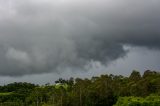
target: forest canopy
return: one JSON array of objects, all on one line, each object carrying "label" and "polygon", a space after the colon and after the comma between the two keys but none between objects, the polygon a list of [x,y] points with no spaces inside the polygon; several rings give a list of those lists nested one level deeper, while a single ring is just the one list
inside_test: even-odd
[{"label": "forest canopy", "polygon": [[95,77],[94,75],[91,79],[85,78],[86,79],[78,78],[74,78],[66,79],[60,78],[53,84],[37,85],[25,82],[17,82],[1,86],[0,87],[0,103],[4,106],[160,106],[160,73],[157,71],[146,70],[142,76],[139,71],[133,70],[131,74],[127,77],[120,75],[114,75],[110,74],[110,75],[107,74]]}]

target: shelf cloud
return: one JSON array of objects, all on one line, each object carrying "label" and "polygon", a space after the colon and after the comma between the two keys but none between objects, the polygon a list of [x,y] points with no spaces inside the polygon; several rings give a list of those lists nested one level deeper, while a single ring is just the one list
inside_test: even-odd
[{"label": "shelf cloud", "polygon": [[120,58],[123,58],[128,52],[124,46],[143,47],[147,48],[151,50],[153,49],[160,50],[160,20],[159,22],[160,16],[159,12],[160,8],[160,0],[140,0],[142,1],[134,0],[130,1],[130,0],[74,0],[22,0],[24,1],[16,0],[1,0],[0,3],[0,76],[18,76],[54,72],[64,72],[66,67],[74,71],[79,70],[86,70],[85,67],[90,64],[94,63],[100,63],[106,66],[111,62]]}]

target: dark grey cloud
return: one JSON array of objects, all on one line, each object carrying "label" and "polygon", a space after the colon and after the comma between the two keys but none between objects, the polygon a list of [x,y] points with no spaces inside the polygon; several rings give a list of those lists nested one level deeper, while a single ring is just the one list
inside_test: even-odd
[{"label": "dark grey cloud", "polygon": [[160,8],[160,0],[143,0],[139,1],[117,0],[87,0],[83,1],[77,0],[22,0],[24,1],[14,0],[16,1],[10,0],[7,1],[3,0],[0,1],[0,63],[0,75],[13,76],[17,76],[29,74],[35,74],[53,72],[63,72],[67,68],[74,70],[85,70],[87,65],[93,62],[99,62],[107,66],[111,62],[120,58],[125,57],[128,51],[123,47],[126,45],[143,47],[155,49],[160,50],[160,29],[160,16],[159,12]]}]

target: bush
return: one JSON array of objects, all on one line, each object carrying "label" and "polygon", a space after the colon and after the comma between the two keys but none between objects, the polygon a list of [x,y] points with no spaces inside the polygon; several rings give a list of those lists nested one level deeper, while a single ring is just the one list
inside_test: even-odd
[{"label": "bush", "polygon": [[135,97],[120,97],[117,102],[114,106],[160,106],[160,96],[149,96],[145,98]]}]

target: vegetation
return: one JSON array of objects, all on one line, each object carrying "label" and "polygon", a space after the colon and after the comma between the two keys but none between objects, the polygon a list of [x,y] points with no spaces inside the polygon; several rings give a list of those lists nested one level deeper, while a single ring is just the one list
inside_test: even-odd
[{"label": "vegetation", "polygon": [[160,106],[160,96],[147,96],[146,98],[138,97],[120,97],[117,102],[116,105],[113,106]]},{"label": "vegetation", "polygon": [[36,85],[28,83],[21,83],[23,82],[18,83],[14,83],[2,86],[0,86],[0,105],[5,106],[160,106],[160,74],[159,72],[147,70],[142,76],[139,72],[134,70],[129,77],[125,77],[120,75],[102,75],[98,77],[92,77],[91,79],[71,78],[67,80],[61,78],[56,81],[54,85],[47,84],[43,86]]}]

